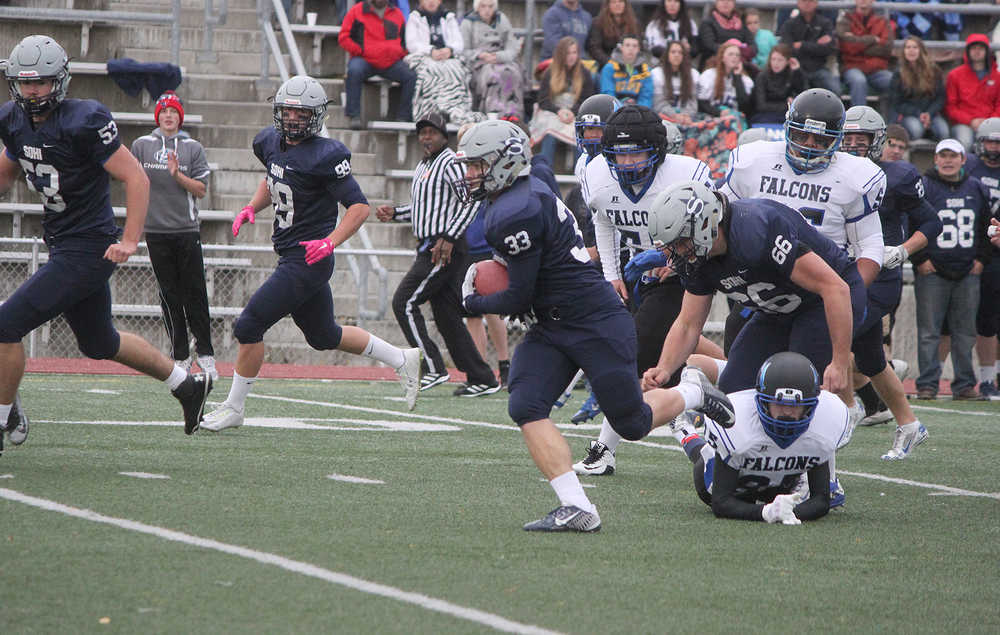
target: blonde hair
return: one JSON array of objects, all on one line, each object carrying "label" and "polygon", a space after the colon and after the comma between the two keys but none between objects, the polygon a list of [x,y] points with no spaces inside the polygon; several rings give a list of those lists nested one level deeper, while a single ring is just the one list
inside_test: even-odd
[{"label": "blonde hair", "polygon": [[[568,90],[573,94],[574,102],[578,101],[583,88],[583,69],[579,59],[579,46],[577,40],[571,36],[565,36],[559,40],[555,48],[549,70],[549,81],[550,95],[555,96]],[[566,59],[571,46],[577,47],[578,56],[577,61],[571,69],[566,66]]]},{"label": "blonde hair", "polygon": [[[930,96],[934,94],[941,75],[941,69],[929,56],[926,48],[920,37],[910,36],[905,39],[899,53],[899,70],[901,82],[904,90],[915,96]],[[909,41],[916,42],[918,49],[918,57],[912,64],[907,61],[904,54],[905,44]]]},{"label": "blonde hair", "polygon": [[716,57],[716,62],[715,66],[716,72],[715,82],[713,95],[716,101],[722,101],[725,91],[724,83],[727,76],[727,73],[725,69],[724,54],[729,48],[734,47],[739,51],[740,49],[739,45],[730,43],[721,45],[718,50]]}]

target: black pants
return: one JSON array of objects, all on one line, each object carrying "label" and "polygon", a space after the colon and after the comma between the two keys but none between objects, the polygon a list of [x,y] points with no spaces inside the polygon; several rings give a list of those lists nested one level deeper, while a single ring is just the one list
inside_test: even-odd
[{"label": "black pants", "polygon": [[410,346],[418,347],[424,351],[426,371],[433,373],[446,373],[444,361],[438,346],[428,335],[425,322],[419,308],[422,303],[429,302],[436,325],[457,368],[466,373],[468,383],[494,385],[496,381],[493,372],[479,354],[462,318],[461,287],[469,262],[464,239],[455,243],[450,264],[446,266],[432,264],[430,249],[437,239],[428,239],[421,242],[416,259],[396,290],[393,299],[393,309],[397,320]]},{"label": "black pants", "polygon": [[188,327],[195,338],[196,353],[202,356],[214,354],[211,338],[211,328],[203,259],[199,232],[170,234],[147,234],[146,241],[150,258],[159,286],[164,325],[171,341],[172,355],[175,360],[185,360],[189,355]]},{"label": "black pants", "polygon": [[[642,377],[646,370],[656,366],[662,351],[666,336],[680,312],[684,291],[677,277],[673,276],[661,282],[644,285],[642,289],[642,300],[636,309],[633,297],[632,309],[638,341],[637,362],[638,377]],[[678,368],[665,386],[671,387],[679,384],[682,368]]]}]

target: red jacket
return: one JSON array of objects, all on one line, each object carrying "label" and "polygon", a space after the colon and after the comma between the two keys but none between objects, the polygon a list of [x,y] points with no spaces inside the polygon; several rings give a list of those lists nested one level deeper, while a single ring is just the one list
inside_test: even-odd
[{"label": "red jacket", "polygon": [[[960,124],[969,125],[973,119],[995,117],[1000,116],[1000,74],[997,70],[995,58],[989,50],[990,41],[985,34],[973,34],[968,37],[966,44],[965,63],[948,73],[946,83],[946,100],[944,110],[946,116],[952,124]],[[990,69],[983,79],[979,78],[969,63],[968,53],[969,45],[978,43],[984,44],[988,49],[986,59]]]},{"label": "red jacket", "polygon": [[345,14],[338,37],[339,45],[353,57],[360,57],[377,69],[386,69],[407,55],[404,45],[405,16],[398,8],[390,3],[386,8],[382,18],[373,10],[368,1],[363,1],[356,4]]},{"label": "red jacket", "polygon": [[[891,23],[883,17],[873,12],[864,17],[857,11],[843,13],[837,24],[837,33],[843,69],[857,68],[866,74],[881,70],[887,70],[894,33]],[[854,39],[866,36],[875,36],[878,40],[874,43],[859,42]]]}]

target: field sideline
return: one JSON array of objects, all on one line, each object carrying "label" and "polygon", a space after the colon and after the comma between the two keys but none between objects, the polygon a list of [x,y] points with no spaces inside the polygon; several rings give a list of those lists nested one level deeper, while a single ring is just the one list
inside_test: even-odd
[{"label": "field sideline", "polygon": [[[343,632],[348,633],[587,632],[695,632],[789,630],[912,632],[996,632],[1000,626],[1000,489],[998,478],[1000,403],[915,402],[915,409],[932,436],[908,461],[888,464],[877,459],[891,444],[890,426],[860,429],[838,458],[848,506],[820,521],[795,528],[715,519],[692,491],[690,464],[672,438],[663,435],[621,446],[616,476],[584,480],[605,524],[597,535],[532,535],[519,528],[557,505],[507,417],[505,396],[453,399],[448,385],[423,393],[414,413],[405,413],[395,382],[267,379],[258,383],[248,403],[248,424],[239,429],[184,437],[174,402],[162,386],[144,377],[29,374],[22,385],[22,398],[33,423],[28,442],[0,457],[0,511],[4,519],[0,562],[1,632]],[[565,425],[564,430],[578,459],[597,427]],[[555,420],[567,421],[583,397],[579,392]],[[230,383],[223,379],[211,399],[221,401]]]}]

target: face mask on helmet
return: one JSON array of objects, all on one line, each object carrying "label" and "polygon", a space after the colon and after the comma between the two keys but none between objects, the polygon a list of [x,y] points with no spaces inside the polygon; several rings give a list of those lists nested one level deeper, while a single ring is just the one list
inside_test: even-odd
[{"label": "face mask on helmet", "polygon": [[302,140],[318,134],[322,126],[322,120],[325,113],[326,107],[310,107],[275,103],[274,108],[274,126],[283,137],[292,141]]},{"label": "face mask on helmet", "polygon": [[974,150],[977,156],[994,164],[1000,162],[1000,118],[989,118],[981,123],[976,135]]},{"label": "face mask on helmet", "polygon": [[[68,58],[61,46],[49,37],[40,35],[33,35],[25,38],[12,50],[6,65],[5,74],[12,100],[29,116],[39,116],[51,111],[65,99],[70,79],[68,68]],[[48,82],[49,91],[39,90],[43,83]]]},{"label": "face mask on helmet", "polygon": [[841,146],[841,151],[859,157],[867,157],[871,151],[873,135],[865,132],[857,132],[847,130],[845,133]]},{"label": "face mask on helmet", "polygon": [[[605,125],[600,119],[599,115],[581,115],[575,123],[577,145],[581,152],[586,153],[591,160],[602,152],[602,136]],[[587,137],[587,131],[598,131],[596,136]],[[589,133],[593,136],[594,132]]]},{"label": "face mask on helmet", "polygon": [[785,120],[786,160],[800,173],[815,173],[825,170],[829,165],[834,154],[839,148],[843,138],[843,130],[828,131],[824,122],[807,118],[804,122]]},{"label": "face mask on helmet", "polygon": [[659,155],[656,148],[652,146],[642,146],[634,144],[620,144],[604,148],[603,153],[608,162],[611,173],[621,185],[642,188],[646,187],[652,180],[655,168],[659,161]]},{"label": "face mask on helmet", "polygon": [[486,181],[490,178],[490,165],[483,157],[466,158],[460,150],[456,155],[455,163],[461,171],[462,176],[448,179],[449,184],[456,196],[463,205],[486,199],[490,192],[485,188]]},{"label": "face mask on helmet", "polygon": [[704,207],[704,202],[697,198],[693,198],[688,201],[689,209],[696,208],[687,217],[679,237],[663,248],[672,269],[684,278],[693,274],[707,261],[717,231],[711,227],[712,221],[704,211],[698,210],[699,206]]}]

